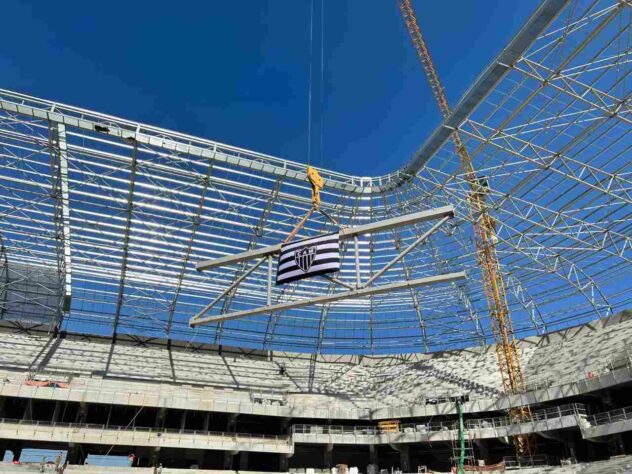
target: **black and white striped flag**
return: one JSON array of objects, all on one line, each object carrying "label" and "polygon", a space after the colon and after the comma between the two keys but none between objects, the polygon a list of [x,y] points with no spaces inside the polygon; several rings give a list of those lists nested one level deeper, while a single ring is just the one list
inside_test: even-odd
[{"label": "black and white striped flag", "polygon": [[339,236],[338,232],[298,241],[291,242],[283,245],[278,261],[276,285],[278,285],[322,274],[340,271]]}]

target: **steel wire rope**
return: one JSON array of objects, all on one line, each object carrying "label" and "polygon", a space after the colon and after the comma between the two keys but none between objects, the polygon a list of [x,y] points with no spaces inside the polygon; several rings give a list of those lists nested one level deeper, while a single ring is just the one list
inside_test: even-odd
[{"label": "steel wire rope", "polygon": [[320,134],[319,138],[320,160],[320,166],[323,167],[324,157],[323,145],[324,125],[324,20],[324,0],[321,0],[321,14],[320,57],[320,105]]},{"label": "steel wire rope", "polygon": [[[133,423],[144,407],[144,405],[142,405],[137,411],[136,413],[124,428],[125,429],[126,429]],[[117,444],[113,444],[109,449],[105,455],[105,457],[109,456],[110,453],[116,445]]]},{"label": "steel wire rope", "polygon": [[309,66],[308,89],[308,126],[307,149],[307,164],[311,164],[311,139],[312,117],[312,83],[313,61],[313,28],[314,6],[314,0],[311,0],[310,5],[310,16],[309,23],[310,21],[309,38]]}]

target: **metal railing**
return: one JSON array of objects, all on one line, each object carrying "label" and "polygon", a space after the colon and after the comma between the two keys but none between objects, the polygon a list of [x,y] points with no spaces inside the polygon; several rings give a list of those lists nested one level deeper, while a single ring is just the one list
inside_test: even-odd
[{"label": "metal railing", "polygon": [[623,421],[626,420],[632,420],[632,406],[628,407],[617,409],[592,415],[588,418],[592,426],[593,425],[600,425]]},{"label": "metal railing", "polygon": [[[292,426],[292,433],[304,435],[351,435],[358,436],[393,435],[450,431],[458,429],[456,421],[443,421],[439,422],[431,421],[415,423],[400,424],[398,431],[383,430],[376,426],[338,425],[318,425],[298,424]],[[532,412],[532,422],[547,421],[568,416],[587,416],[586,407],[582,404],[570,404]],[[509,417],[503,416],[502,417],[484,418],[466,420],[465,425],[467,430],[475,430],[491,428],[506,427],[513,424]]]},{"label": "metal railing", "polygon": [[529,467],[548,466],[560,466],[560,460],[558,457],[546,455],[535,455],[530,457],[518,458],[511,456],[503,457],[503,462],[507,468]]},{"label": "metal railing", "polygon": [[[587,415],[585,404],[569,404],[556,407],[549,408],[532,412],[532,416],[530,422],[546,421],[574,415],[586,417]],[[501,427],[505,427],[514,424],[509,417],[495,417],[491,418],[484,418],[465,420],[466,429],[474,430]]]},{"label": "metal railing", "polygon": [[298,424],[292,426],[292,433],[306,435],[359,435],[364,436],[387,435],[396,435],[410,433],[426,433],[453,430],[456,426],[454,421],[448,421],[444,422],[432,422],[400,424],[398,431],[385,430],[375,426],[354,426],[332,425],[316,425]]},{"label": "metal railing", "polygon": [[91,430],[106,431],[128,433],[143,433],[150,434],[154,433],[159,435],[168,434],[228,438],[233,441],[266,440],[282,441],[291,444],[291,438],[287,436],[277,435],[240,433],[220,431],[194,430],[184,429],[156,428],[132,426],[106,425],[102,424],[84,423],[52,422],[47,421],[0,418],[0,426],[9,424],[22,426],[37,429],[38,427],[80,430]]}]

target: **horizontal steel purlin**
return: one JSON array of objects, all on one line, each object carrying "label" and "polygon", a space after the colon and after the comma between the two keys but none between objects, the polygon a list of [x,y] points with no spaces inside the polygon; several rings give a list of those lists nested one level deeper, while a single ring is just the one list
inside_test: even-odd
[{"label": "horizontal steel purlin", "polygon": [[368,288],[364,288],[299,300],[291,301],[269,306],[265,306],[253,309],[203,318],[196,319],[195,317],[190,320],[190,325],[195,326],[213,323],[245,317],[276,312],[313,305],[329,303],[342,300],[363,297],[423,286],[442,283],[448,283],[466,278],[465,272],[456,272],[447,274],[433,276],[406,281],[398,283],[388,284]]}]

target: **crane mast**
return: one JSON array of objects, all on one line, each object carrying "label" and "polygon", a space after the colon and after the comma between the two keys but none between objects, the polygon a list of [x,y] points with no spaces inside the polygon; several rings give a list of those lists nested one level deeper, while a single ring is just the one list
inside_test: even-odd
[{"label": "crane mast", "polygon": [[[469,189],[468,200],[475,238],[477,259],[480,267],[489,311],[492,330],[496,345],[496,353],[505,394],[515,394],[524,392],[525,383],[506,296],[506,286],[501,271],[496,249],[495,221],[489,212],[485,202],[487,183],[477,177],[472,161],[457,130],[453,131],[452,137]],[[418,23],[410,0],[396,0],[411,39],[443,118],[447,118],[451,112],[444,89],[440,81]],[[531,457],[535,452],[536,447],[534,437],[527,435],[519,435],[512,438],[518,457]],[[510,416],[513,422],[523,422],[531,419],[530,409],[525,405],[510,408]]]}]

